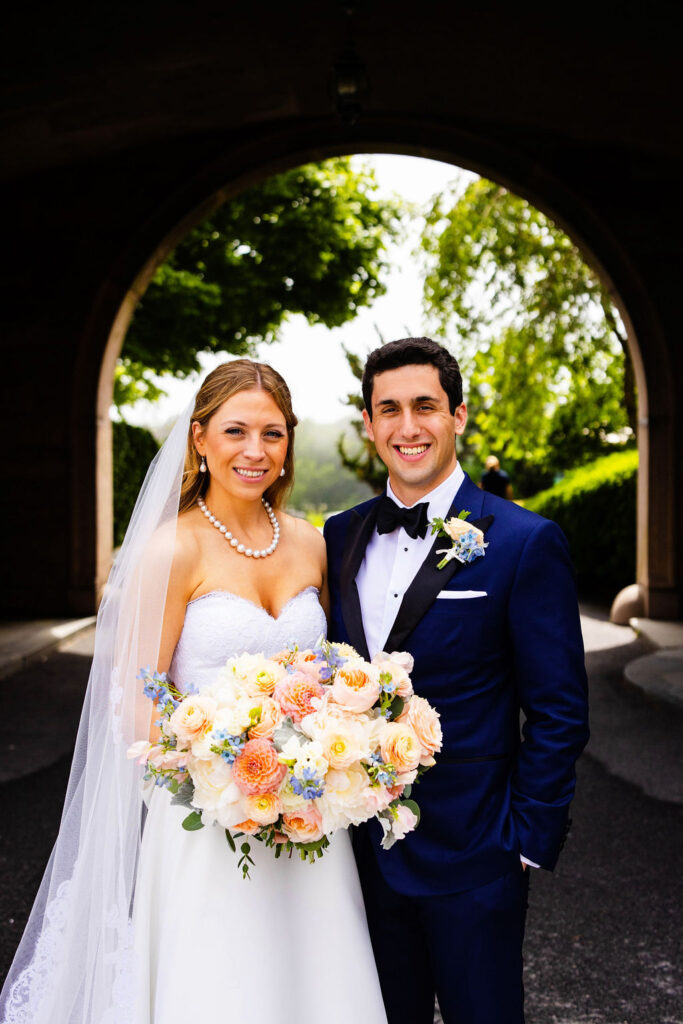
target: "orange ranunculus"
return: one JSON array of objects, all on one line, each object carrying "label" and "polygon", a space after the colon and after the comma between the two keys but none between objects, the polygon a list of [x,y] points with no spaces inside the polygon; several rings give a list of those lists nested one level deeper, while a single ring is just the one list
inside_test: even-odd
[{"label": "orange ranunculus", "polygon": [[251,820],[258,822],[259,825],[267,825],[275,823],[277,821],[282,809],[279,797],[276,792],[269,792],[267,793],[250,795],[245,798],[244,804]]},{"label": "orange ranunculus", "polygon": [[282,721],[282,713],[278,704],[275,700],[268,696],[264,696],[259,700],[255,701],[255,706],[260,706],[261,713],[259,723],[249,728],[249,738],[254,739],[263,738],[270,739]]}]

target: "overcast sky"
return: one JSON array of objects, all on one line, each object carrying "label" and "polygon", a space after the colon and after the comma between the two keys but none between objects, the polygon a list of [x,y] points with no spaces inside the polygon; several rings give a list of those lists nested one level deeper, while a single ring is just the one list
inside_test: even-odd
[{"label": "overcast sky", "polygon": [[[361,310],[354,320],[339,328],[329,329],[320,325],[310,326],[300,314],[292,318],[282,327],[278,343],[259,345],[257,358],[270,363],[284,376],[290,388],[297,417],[331,423],[348,413],[344,398],[348,392],[357,390],[357,384],[350,372],[342,350],[342,345],[363,356],[378,344],[378,330],[385,340],[424,333],[425,325],[422,310],[422,285],[414,253],[423,222],[417,218],[412,222],[409,237],[400,245],[392,245],[386,254],[392,269],[385,281],[388,291],[369,308]],[[397,193],[412,202],[422,205],[454,179],[467,180],[476,176],[451,165],[414,157],[382,154],[360,158],[374,166],[381,195]],[[169,395],[153,405],[140,403],[126,411],[126,419],[131,422],[153,426],[161,424],[180,413],[192,396],[205,373],[224,360],[225,356],[214,354],[202,358],[204,373],[182,381],[164,378],[160,383]]]}]

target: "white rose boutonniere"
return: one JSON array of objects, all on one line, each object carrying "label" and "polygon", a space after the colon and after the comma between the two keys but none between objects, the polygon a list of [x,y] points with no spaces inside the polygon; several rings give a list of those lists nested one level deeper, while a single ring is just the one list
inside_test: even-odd
[{"label": "white rose boutonniere", "polygon": [[484,541],[484,535],[481,530],[466,521],[471,512],[464,510],[457,515],[446,520],[439,518],[430,521],[431,530],[432,534],[449,538],[453,543],[451,548],[437,550],[437,554],[446,555],[437,565],[438,570],[444,568],[451,560],[455,559],[465,564],[473,561],[477,558],[484,556],[487,545]]}]

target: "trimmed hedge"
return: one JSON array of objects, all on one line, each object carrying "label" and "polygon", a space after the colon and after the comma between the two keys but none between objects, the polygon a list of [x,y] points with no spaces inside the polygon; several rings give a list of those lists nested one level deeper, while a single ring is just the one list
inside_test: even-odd
[{"label": "trimmed hedge", "polygon": [[127,423],[114,421],[112,425],[113,429],[113,495],[114,517],[114,546],[117,547],[121,544],[140,489],[151,460],[157,452],[159,447],[154,437],[147,429],[131,425]]},{"label": "trimmed hedge", "polygon": [[611,599],[617,591],[635,580],[637,450],[628,450],[603,457],[567,473],[559,483],[525,501],[525,507],[556,522],[567,536],[577,576],[577,587],[582,596]]}]

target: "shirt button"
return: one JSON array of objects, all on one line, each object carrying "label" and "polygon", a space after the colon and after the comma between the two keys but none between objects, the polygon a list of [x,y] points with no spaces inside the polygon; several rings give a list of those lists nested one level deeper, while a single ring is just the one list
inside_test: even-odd
[{"label": "shirt button", "polygon": [[398,598],[398,594],[396,593],[394,593],[394,598]]},{"label": "shirt button", "polygon": [[404,547],[404,552],[408,552],[408,548],[406,547]]}]

